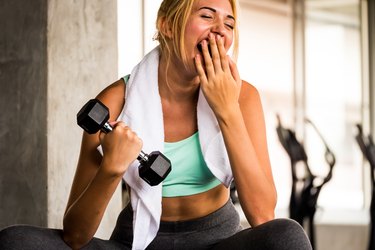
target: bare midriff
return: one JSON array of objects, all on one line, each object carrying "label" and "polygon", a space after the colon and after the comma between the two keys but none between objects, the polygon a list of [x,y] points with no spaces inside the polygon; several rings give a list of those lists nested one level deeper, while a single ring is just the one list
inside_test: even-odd
[{"label": "bare midriff", "polygon": [[162,197],[162,210],[161,221],[184,221],[198,218],[203,217],[217,210],[226,204],[229,198],[229,190],[222,184],[218,186],[205,192],[193,195],[178,197]]}]

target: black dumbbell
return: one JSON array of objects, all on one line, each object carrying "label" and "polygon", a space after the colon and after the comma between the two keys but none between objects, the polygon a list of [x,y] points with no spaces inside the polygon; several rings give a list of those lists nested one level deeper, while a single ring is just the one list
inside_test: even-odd
[{"label": "black dumbbell", "polygon": [[[103,103],[96,99],[91,99],[85,104],[77,114],[77,121],[78,125],[84,129],[88,134],[93,134],[101,130],[106,133],[112,131],[112,126],[108,123],[109,115],[109,110]],[[171,164],[170,160],[159,151],[154,151],[149,154],[145,154],[142,150],[137,158],[140,163],[139,169],[139,173],[140,177],[152,186],[155,186],[162,182],[167,176],[171,170]]]}]

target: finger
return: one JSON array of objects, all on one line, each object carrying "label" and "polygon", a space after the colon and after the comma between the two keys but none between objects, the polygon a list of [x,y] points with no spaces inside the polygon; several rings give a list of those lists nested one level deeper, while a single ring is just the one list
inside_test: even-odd
[{"label": "finger", "polygon": [[122,121],[115,121],[117,122],[113,122],[113,128],[119,127],[129,129],[129,127]]},{"label": "finger", "polygon": [[140,146],[141,149],[143,146],[143,140],[142,139],[138,137],[138,142]]},{"label": "finger", "polygon": [[240,83],[241,82],[241,78],[240,77],[239,72],[236,65],[232,59],[228,56],[227,55],[227,59],[229,60],[229,65],[231,72],[232,75],[235,80],[235,81]]},{"label": "finger", "polygon": [[206,74],[203,67],[202,56],[201,58],[200,54],[197,54],[195,57],[195,63],[196,69],[198,73],[199,79],[200,77],[201,85],[203,82],[203,84],[207,82],[207,79]]},{"label": "finger", "polygon": [[111,121],[107,123],[112,127],[115,127],[116,125],[119,121]]},{"label": "finger", "polygon": [[224,46],[224,42],[223,38],[219,35],[217,35],[217,45],[220,56],[220,58],[221,66],[224,72],[230,72],[230,68],[228,60],[227,52]]},{"label": "finger", "polygon": [[112,131],[116,131],[122,133],[126,133],[131,130],[125,123],[121,121],[118,121],[114,123],[112,127]]},{"label": "finger", "polygon": [[206,40],[204,40],[201,42],[202,48],[202,52],[204,60],[206,70],[208,78],[212,77],[213,76],[215,72],[214,73],[214,68],[211,56],[210,55],[208,48],[208,44]]},{"label": "finger", "polygon": [[125,122],[120,121],[118,122],[117,122],[114,128],[115,132],[116,131],[123,136],[124,136],[129,139],[132,140],[138,141],[139,139],[139,138],[136,132],[134,131],[128,126],[124,123]]},{"label": "finger", "polygon": [[220,59],[220,56],[217,45],[216,36],[211,33],[210,33],[209,37],[209,41],[212,57],[213,64],[215,72],[217,72],[220,70],[222,70]]}]

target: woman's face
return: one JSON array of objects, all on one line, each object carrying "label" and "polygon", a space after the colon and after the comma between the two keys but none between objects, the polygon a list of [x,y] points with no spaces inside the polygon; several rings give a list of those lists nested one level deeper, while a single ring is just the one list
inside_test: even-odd
[{"label": "woman's face", "polygon": [[233,41],[233,29],[235,25],[232,8],[229,0],[196,0],[193,5],[191,14],[187,21],[185,33],[185,47],[188,64],[194,63],[194,58],[196,54],[200,53],[198,46],[203,40],[207,40],[210,33],[221,36],[223,40],[226,51],[228,51]]}]

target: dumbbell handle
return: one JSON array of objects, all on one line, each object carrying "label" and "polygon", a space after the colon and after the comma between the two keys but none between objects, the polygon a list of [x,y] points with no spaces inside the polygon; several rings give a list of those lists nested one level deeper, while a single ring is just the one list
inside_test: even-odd
[{"label": "dumbbell handle", "polygon": [[[138,161],[148,161],[148,154],[145,153],[141,150],[137,158]],[[113,127],[107,122],[106,122],[101,129],[103,132],[107,133],[112,131],[113,129]]]}]

